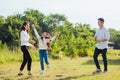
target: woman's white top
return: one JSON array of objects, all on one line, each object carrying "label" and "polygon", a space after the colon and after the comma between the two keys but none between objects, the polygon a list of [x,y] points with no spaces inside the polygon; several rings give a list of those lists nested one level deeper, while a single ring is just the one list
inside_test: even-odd
[{"label": "woman's white top", "polygon": [[53,37],[49,39],[44,39],[46,38],[41,39],[41,37],[38,33],[36,29],[37,28],[33,28],[34,31],[37,38],[39,42],[39,49],[42,50],[47,50],[47,42],[53,41],[56,37],[57,36],[53,36]]},{"label": "woman's white top", "polygon": [[22,30],[20,33],[20,36],[21,46],[31,46],[33,45],[29,43],[30,36],[29,35],[26,30]]}]

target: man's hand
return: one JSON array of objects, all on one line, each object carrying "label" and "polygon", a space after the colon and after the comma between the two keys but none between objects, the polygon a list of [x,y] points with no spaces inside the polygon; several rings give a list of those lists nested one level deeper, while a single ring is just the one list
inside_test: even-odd
[{"label": "man's hand", "polygon": [[109,40],[106,39],[102,39],[101,42],[105,42]]},{"label": "man's hand", "polygon": [[102,41],[100,40],[96,40],[97,43],[98,41],[98,43]]},{"label": "man's hand", "polygon": [[109,41],[107,39],[103,39],[101,40],[97,40],[95,41],[99,43],[100,42],[104,42]]}]

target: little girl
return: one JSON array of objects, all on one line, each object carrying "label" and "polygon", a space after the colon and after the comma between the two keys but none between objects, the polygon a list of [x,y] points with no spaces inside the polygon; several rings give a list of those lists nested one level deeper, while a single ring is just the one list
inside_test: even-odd
[{"label": "little girl", "polygon": [[39,42],[39,54],[41,69],[41,74],[45,73],[44,72],[44,59],[46,64],[47,64],[47,68],[51,67],[50,66],[48,59],[48,51],[50,48],[50,41],[52,41],[56,38],[57,34],[55,34],[52,38],[49,33],[45,32],[42,34],[42,36],[39,35],[36,29],[34,24],[32,24],[33,29],[37,38]]}]

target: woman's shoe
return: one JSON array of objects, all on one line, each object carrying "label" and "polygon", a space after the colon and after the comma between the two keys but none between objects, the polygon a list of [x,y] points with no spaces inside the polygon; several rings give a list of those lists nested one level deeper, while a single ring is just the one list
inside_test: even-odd
[{"label": "woman's shoe", "polygon": [[28,72],[28,75],[32,76],[32,73]]},{"label": "woman's shoe", "polygon": [[18,73],[18,76],[22,76],[24,74],[22,73]]}]

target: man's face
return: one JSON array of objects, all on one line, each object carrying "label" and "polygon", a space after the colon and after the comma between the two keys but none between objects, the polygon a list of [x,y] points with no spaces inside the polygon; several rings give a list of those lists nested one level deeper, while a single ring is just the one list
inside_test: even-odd
[{"label": "man's face", "polygon": [[99,20],[98,21],[98,25],[100,28],[103,27],[104,22],[103,22]]}]

